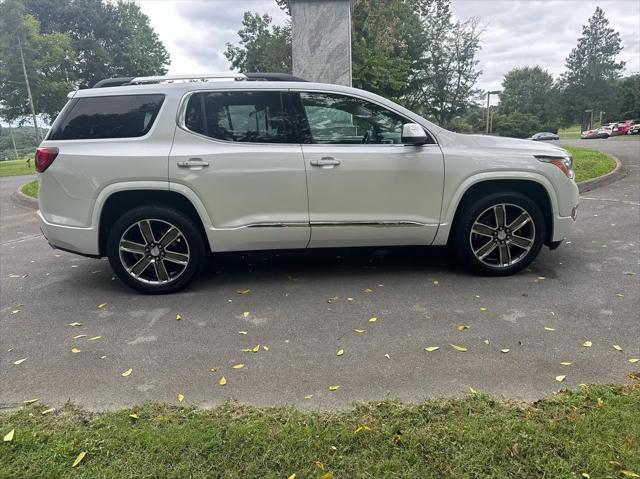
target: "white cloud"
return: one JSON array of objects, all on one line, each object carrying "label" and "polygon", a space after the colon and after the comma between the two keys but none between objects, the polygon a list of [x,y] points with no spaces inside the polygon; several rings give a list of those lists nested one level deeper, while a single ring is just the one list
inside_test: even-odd
[{"label": "white cloud", "polygon": [[[479,87],[486,89],[499,89],[504,74],[514,67],[538,64],[556,76],[564,70],[564,61],[581,34],[582,28],[597,6],[602,7],[612,27],[620,32],[625,49],[618,58],[627,62],[627,73],[640,72],[640,2],[631,0],[453,0],[452,9],[457,18],[477,17],[488,26],[483,36],[482,49],[478,57],[483,74],[479,81]],[[238,44],[237,32],[240,28],[244,10],[270,14],[276,23],[284,23],[286,16],[272,0],[195,0],[191,1],[137,0],[171,55],[170,73],[183,73],[229,71],[230,66],[224,55],[227,43]]]}]

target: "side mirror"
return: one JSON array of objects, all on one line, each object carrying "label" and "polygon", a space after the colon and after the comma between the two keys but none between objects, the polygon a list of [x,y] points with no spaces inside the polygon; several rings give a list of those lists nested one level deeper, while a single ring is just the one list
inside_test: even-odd
[{"label": "side mirror", "polygon": [[403,125],[402,129],[401,142],[404,144],[417,146],[422,145],[429,143],[429,138],[422,127],[416,123],[408,123]]}]

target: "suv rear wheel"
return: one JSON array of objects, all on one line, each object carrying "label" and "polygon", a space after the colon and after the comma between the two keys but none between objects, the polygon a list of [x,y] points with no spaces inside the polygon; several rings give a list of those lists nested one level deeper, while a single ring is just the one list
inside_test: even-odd
[{"label": "suv rear wheel", "polygon": [[112,227],[107,240],[107,252],[110,263],[117,276],[127,285],[141,292],[158,294],[177,291],[187,285],[200,271],[206,259],[205,246],[201,233],[193,221],[177,210],[160,206],[143,206],[127,212],[116,221]]},{"label": "suv rear wheel", "polygon": [[512,274],[524,268],[532,262],[538,254],[545,238],[545,222],[541,211],[537,204],[526,196],[516,192],[498,192],[476,200],[472,205],[465,210],[457,224],[454,234],[454,243],[455,251],[459,259],[478,273],[495,276]]}]

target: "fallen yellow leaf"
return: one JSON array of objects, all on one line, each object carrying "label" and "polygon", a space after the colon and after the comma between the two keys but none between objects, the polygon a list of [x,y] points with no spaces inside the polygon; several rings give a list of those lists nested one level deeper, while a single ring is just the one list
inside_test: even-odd
[{"label": "fallen yellow leaf", "polygon": [[82,325],[82,323],[77,322],[73,322],[68,324],[70,325],[68,326],[77,327]]},{"label": "fallen yellow leaf", "polygon": [[623,348],[621,346],[617,345],[613,345],[613,348],[618,351],[623,351]]},{"label": "fallen yellow leaf", "polygon": [[46,415],[50,413],[55,411],[55,408],[49,408],[51,409],[47,409],[41,412],[41,415]]},{"label": "fallen yellow leaf", "polygon": [[333,479],[334,477],[334,475],[332,471],[330,471],[323,475],[322,475],[320,479]]},{"label": "fallen yellow leaf", "polygon": [[470,328],[469,327],[468,325],[461,325],[457,326],[457,328],[458,331],[463,331]]},{"label": "fallen yellow leaf", "polygon": [[74,468],[79,465],[79,463],[83,460],[86,455],[86,453],[87,452],[83,451],[81,452],[80,452],[72,464],[72,468]]},{"label": "fallen yellow leaf", "polygon": [[32,404],[40,400],[37,398],[33,399],[25,400],[24,399],[23,404],[27,405]]},{"label": "fallen yellow leaf", "polygon": [[429,346],[431,347],[427,347],[423,349],[428,352],[432,352],[437,350],[440,348],[437,346]]},{"label": "fallen yellow leaf", "polygon": [[305,398],[303,399],[307,400],[311,399],[313,396],[313,394],[310,394],[303,397]]},{"label": "fallen yellow leaf", "polygon": [[480,311],[487,311],[487,308],[486,307],[482,307],[481,306]]},{"label": "fallen yellow leaf", "polygon": [[245,364],[244,364],[240,363],[242,364],[237,364],[232,366],[233,369],[241,369],[245,367]]},{"label": "fallen yellow leaf", "polygon": [[572,365],[572,362],[564,361],[566,362],[560,362],[560,364],[564,366],[568,366]]},{"label": "fallen yellow leaf", "polygon": [[87,336],[86,334],[80,334],[75,336],[74,335],[73,339],[78,339],[83,338]]},{"label": "fallen yellow leaf", "polygon": [[19,365],[21,364],[29,358],[27,357],[20,359],[14,362],[14,365]]},{"label": "fallen yellow leaf", "polygon": [[253,353],[257,353],[259,351],[260,347],[259,343],[258,345],[254,346],[251,350]]},{"label": "fallen yellow leaf", "polygon": [[180,314],[176,314],[176,320],[178,321],[182,320],[182,316]]},{"label": "fallen yellow leaf", "polygon": [[264,351],[269,351],[269,347],[263,345],[262,347]]},{"label": "fallen yellow leaf", "polygon": [[243,317],[245,318],[249,317],[250,313],[251,312],[246,311],[244,312],[243,313]]},{"label": "fallen yellow leaf", "polygon": [[592,346],[592,342],[588,340],[583,343],[583,345],[584,347],[589,348]]},{"label": "fallen yellow leaf", "polygon": [[222,387],[223,386],[227,384],[227,378],[226,380],[225,376],[222,376],[220,380],[219,379],[219,383]]},{"label": "fallen yellow leaf", "polygon": [[11,313],[12,315],[16,314],[22,310],[18,309],[16,310],[12,310]]},{"label": "fallen yellow leaf", "polygon": [[371,317],[368,321],[371,323],[373,323],[377,321],[377,317]]},{"label": "fallen yellow leaf", "polygon": [[179,402],[183,402],[185,398],[186,397],[182,394],[180,392],[177,396],[178,403]]},{"label": "fallen yellow leaf", "polygon": [[344,354],[344,350],[342,349],[340,349],[336,352],[336,356],[342,356]]},{"label": "fallen yellow leaf", "polygon": [[365,425],[361,425],[355,429],[354,433],[358,433],[364,431],[369,431],[373,430],[369,427]]},{"label": "fallen yellow leaf", "polygon": [[388,354],[383,355],[386,357],[384,358],[390,359],[390,355]]},{"label": "fallen yellow leaf", "polygon": [[289,475],[287,479],[295,479],[296,477],[296,473],[291,474],[290,477]]},{"label": "fallen yellow leaf", "polygon": [[13,440],[15,433],[15,429],[13,429],[7,433],[3,438],[3,441],[6,442],[10,442]]},{"label": "fallen yellow leaf", "polygon": [[239,331],[238,333],[241,335],[246,335],[249,333],[246,331]]},{"label": "fallen yellow leaf", "polygon": [[363,291],[366,293],[371,293],[372,291],[372,289],[368,288],[367,288]]},{"label": "fallen yellow leaf", "polygon": [[98,309],[102,309],[106,307],[107,305],[107,303],[103,303],[99,305],[98,304]]},{"label": "fallen yellow leaf", "polygon": [[128,377],[132,372],[132,368],[129,369],[121,373],[121,376],[124,377]]},{"label": "fallen yellow leaf", "polygon": [[354,332],[359,333],[365,333],[366,331],[365,329],[361,329],[358,328],[354,329]]},{"label": "fallen yellow leaf", "polygon": [[559,375],[555,377],[555,380],[559,382],[561,382],[565,380],[566,376],[564,375]]},{"label": "fallen yellow leaf", "polygon": [[470,394],[477,394],[477,392],[473,387],[469,387],[469,390]]},{"label": "fallen yellow leaf", "polygon": [[501,349],[501,352],[503,353],[507,353],[511,350],[507,348],[503,349]]},{"label": "fallen yellow leaf", "polygon": [[628,359],[628,362],[634,364],[640,361],[640,358],[632,358]]},{"label": "fallen yellow leaf", "polygon": [[453,344],[450,344],[450,346],[454,349],[459,352],[465,352],[469,350],[466,347]]},{"label": "fallen yellow leaf", "polygon": [[246,294],[250,292],[251,290],[247,288],[244,288],[236,290],[237,294]]},{"label": "fallen yellow leaf", "polygon": [[89,337],[89,341],[94,341],[102,338],[100,337],[102,336],[95,336],[90,338]]},{"label": "fallen yellow leaf", "polygon": [[591,479],[591,477],[588,473],[584,472],[582,474],[581,472],[581,477],[585,478],[586,479]]},{"label": "fallen yellow leaf", "polygon": [[81,351],[81,350],[75,347],[74,346],[71,350],[71,352],[75,354],[76,353],[80,353]]},{"label": "fallen yellow leaf", "polygon": [[330,386],[328,389],[331,391],[335,391],[341,387],[338,385],[333,385],[335,386]]},{"label": "fallen yellow leaf", "polygon": [[129,415],[129,417],[135,420],[139,419],[139,416],[135,413],[133,413]]},{"label": "fallen yellow leaf", "polygon": [[554,328],[545,326],[544,329],[547,331],[555,331],[556,329]]},{"label": "fallen yellow leaf", "polygon": [[627,470],[621,470],[620,473],[622,474],[626,477],[636,478],[640,478],[640,474]]}]

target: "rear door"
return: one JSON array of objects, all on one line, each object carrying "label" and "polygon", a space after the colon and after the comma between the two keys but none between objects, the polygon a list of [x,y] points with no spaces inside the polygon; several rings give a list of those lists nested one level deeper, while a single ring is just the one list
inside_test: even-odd
[{"label": "rear door", "polygon": [[306,247],[310,235],[305,168],[301,147],[285,111],[285,92],[271,90],[233,91],[198,91],[189,93],[185,99],[169,162],[169,175],[171,184],[180,183],[192,189],[204,205],[214,226],[211,232],[212,246],[215,251]]},{"label": "rear door", "polygon": [[411,244],[428,245],[433,241],[438,228],[442,200],[444,173],[443,155],[438,145],[434,143],[421,146],[404,145],[401,141],[402,125],[412,121],[385,107],[362,98],[344,94],[301,90],[296,98],[300,114],[304,157],[306,162],[311,230],[310,247],[338,246],[395,245]]}]

